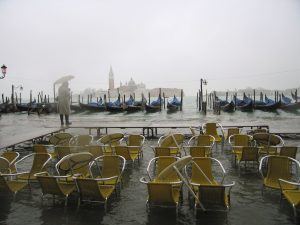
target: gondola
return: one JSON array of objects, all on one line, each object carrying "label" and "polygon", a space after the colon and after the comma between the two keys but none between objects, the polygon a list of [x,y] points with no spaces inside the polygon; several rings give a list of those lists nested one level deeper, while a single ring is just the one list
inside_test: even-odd
[{"label": "gondola", "polygon": [[93,112],[102,112],[106,110],[106,106],[103,102],[102,98],[99,98],[101,99],[97,102],[93,102],[85,104],[83,103],[79,103],[81,109]]},{"label": "gondola", "polygon": [[129,99],[130,100],[125,101],[124,106],[123,105],[124,110],[128,113],[132,113],[144,110],[146,102],[146,100],[144,98],[140,101],[135,101],[133,97],[131,95]]},{"label": "gondola", "polygon": [[281,101],[276,102],[273,100],[269,98],[265,95],[265,101],[255,101],[254,108],[255,109],[266,111],[272,111],[276,110],[281,107]]},{"label": "gondola", "polygon": [[112,113],[114,113],[123,112],[124,110],[123,106],[120,101],[120,95],[117,100],[113,102],[109,102],[105,104],[106,108],[106,110]]},{"label": "gondola", "polygon": [[281,104],[280,109],[287,111],[298,111],[296,110],[300,109],[300,102],[292,102],[292,99],[291,99],[287,97],[283,94],[281,96]]},{"label": "gondola", "polygon": [[15,111],[15,107],[13,103],[4,103],[0,104],[0,112],[5,113],[13,112]]},{"label": "gondola", "polygon": [[146,112],[149,113],[161,111],[163,101],[161,97],[159,96],[157,100],[153,101],[149,104],[146,104],[145,107]]},{"label": "gondola", "polygon": [[172,100],[167,102],[167,107],[168,111],[176,111],[180,109],[181,109],[182,104],[181,103],[176,97],[175,94],[172,99],[170,99]]},{"label": "gondola", "polygon": [[235,105],[233,101],[227,102],[226,100],[225,104],[222,105],[221,103],[221,110],[225,112],[234,112],[235,108]]},{"label": "gondola", "polygon": [[239,110],[243,112],[252,112],[253,110],[253,103],[252,99],[248,98],[245,94],[244,92],[243,100],[239,99],[235,96],[236,111],[237,110]]}]

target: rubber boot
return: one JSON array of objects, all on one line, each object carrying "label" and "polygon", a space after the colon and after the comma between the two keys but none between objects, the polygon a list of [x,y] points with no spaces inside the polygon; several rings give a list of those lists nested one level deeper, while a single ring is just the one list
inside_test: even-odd
[{"label": "rubber boot", "polygon": [[63,114],[60,114],[60,119],[62,127],[64,124],[63,118]]},{"label": "rubber boot", "polygon": [[73,123],[69,122],[69,115],[65,115],[66,125],[71,125]]}]

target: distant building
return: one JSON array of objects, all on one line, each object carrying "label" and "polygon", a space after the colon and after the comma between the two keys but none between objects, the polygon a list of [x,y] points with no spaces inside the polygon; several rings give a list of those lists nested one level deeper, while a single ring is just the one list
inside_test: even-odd
[{"label": "distant building", "polygon": [[113,90],[114,88],[114,75],[112,69],[112,67],[110,67],[109,76],[109,90]]}]

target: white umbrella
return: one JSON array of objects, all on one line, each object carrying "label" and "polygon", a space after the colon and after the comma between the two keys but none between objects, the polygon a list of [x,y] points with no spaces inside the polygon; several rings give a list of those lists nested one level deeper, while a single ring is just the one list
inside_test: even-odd
[{"label": "white umbrella", "polygon": [[57,84],[63,83],[72,79],[75,78],[73,75],[68,75],[64,76],[60,78],[54,82],[54,85]]},{"label": "white umbrella", "polygon": [[55,81],[53,85],[54,93],[54,102],[56,97],[55,92],[55,86],[56,84],[60,84],[73,79],[74,78],[76,78],[72,75],[68,75],[64,76]]}]

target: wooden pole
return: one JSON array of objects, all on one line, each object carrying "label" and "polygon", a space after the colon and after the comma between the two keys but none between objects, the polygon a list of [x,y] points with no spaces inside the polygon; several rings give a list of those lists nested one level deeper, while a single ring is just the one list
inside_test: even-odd
[{"label": "wooden pole", "polygon": [[183,107],[183,89],[181,89],[181,102],[180,111],[182,111]]}]

